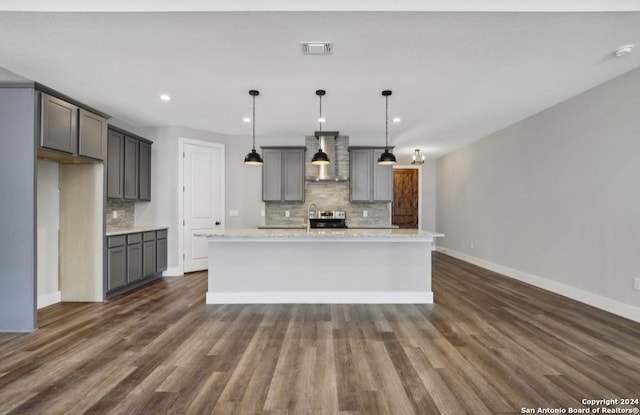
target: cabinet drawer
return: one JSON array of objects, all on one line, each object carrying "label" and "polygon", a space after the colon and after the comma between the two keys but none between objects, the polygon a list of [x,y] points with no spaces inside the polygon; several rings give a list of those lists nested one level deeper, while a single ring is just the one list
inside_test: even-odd
[{"label": "cabinet drawer", "polygon": [[156,232],[154,231],[150,231],[152,232],[144,232],[143,235],[143,241],[152,241],[156,239]]},{"label": "cabinet drawer", "polygon": [[159,230],[161,231],[157,231],[157,239],[166,239],[167,237],[168,231],[166,230]]},{"label": "cabinet drawer", "polygon": [[127,243],[130,244],[140,243],[142,240],[142,234],[138,233],[134,234],[127,235]]},{"label": "cabinet drawer", "polygon": [[120,246],[124,246],[126,242],[126,235],[117,235],[119,236],[114,236],[108,237],[108,248],[116,247]]}]

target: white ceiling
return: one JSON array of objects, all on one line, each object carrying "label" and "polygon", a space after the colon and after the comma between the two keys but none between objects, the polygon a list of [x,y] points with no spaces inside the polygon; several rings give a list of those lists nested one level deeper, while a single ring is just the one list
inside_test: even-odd
[{"label": "white ceiling", "polygon": [[[260,136],[300,137],[317,129],[318,101],[314,91],[320,88],[328,90],[323,102],[324,129],[370,140],[372,145],[384,145],[384,99],[379,93],[384,89],[394,90],[389,100],[389,117],[400,116],[403,122],[390,125],[390,140],[398,155],[408,157],[416,147],[433,158],[494,132],[625,72],[640,67],[640,1],[558,1],[552,2],[512,1],[517,10],[553,10],[549,12],[478,12],[477,1],[473,12],[463,12],[470,2],[415,1],[369,2],[378,12],[367,12],[362,1],[323,3],[322,10],[290,2],[233,2],[239,11],[214,11],[234,9],[229,1],[220,1],[214,9],[210,3],[196,0],[178,2],[187,10],[214,10],[205,12],[87,12],[80,1],[60,1],[55,13],[5,11],[10,10],[53,10],[47,1],[0,1],[0,66],[60,91],[135,126],[182,126],[231,135],[251,135],[251,125],[242,122],[242,118],[251,114],[250,88],[262,92],[256,101],[256,132],[259,146]],[[302,56],[299,41],[334,41],[334,53],[330,56]],[[92,10],[143,10],[141,5],[153,2],[110,2],[93,2]],[[613,49],[628,43],[639,45],[633,54],[614,59]],[[554,12],[578,5],[605,12]],[[176,10],[174,1],[157,1],[155,10]],[[483,2],[487,10],[505,10],[503,1]],[[160,93],[169,93],[174,99],[169,103],[159,102]],[[460,8],[444,7],[443,3],[457,4]]]}]

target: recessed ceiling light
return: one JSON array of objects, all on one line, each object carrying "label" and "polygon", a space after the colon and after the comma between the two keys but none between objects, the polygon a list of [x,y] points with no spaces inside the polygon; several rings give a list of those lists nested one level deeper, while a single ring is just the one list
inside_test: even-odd
[{"label": "recessed ceiling light", "polygon": [[395,123],[399,123],[401,122],[401,118],[399,117],[395,117],[391,120]]},{"label": "recessed ceiling light", "polygon": [[628,54],[631,53],[635,45],[633,44],[629,44],[627,45],[621,46],[614,51],[614,54],[616,57],[620,57]]},{"label": "recessed ceiling light", "polygon": [[245,123],[249,123],[251,122],[251,118],[249,117],[243,117],[242,121]]},{"label": "recessed ceiling light", "polygon": [[161,93],[160,98],[162,101],[167,102],[171,101],[171,96],[170,96],[167,94],[162,94]]}]

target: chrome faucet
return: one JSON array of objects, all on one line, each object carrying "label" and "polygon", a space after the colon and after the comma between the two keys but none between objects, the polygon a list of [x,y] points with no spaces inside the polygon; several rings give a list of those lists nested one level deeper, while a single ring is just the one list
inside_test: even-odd
[{"label": "chrome faucet", "polygon": [[313,211],[314,213],[313,218],[316,218],[317,216],[317,205],[316,207],[315,203],[311,203],[308,205],[307,216],[307,230],[309,231],[311,227],[310,224],[312,223],[310,222],[311,216],[311,210],[313,207]]}]

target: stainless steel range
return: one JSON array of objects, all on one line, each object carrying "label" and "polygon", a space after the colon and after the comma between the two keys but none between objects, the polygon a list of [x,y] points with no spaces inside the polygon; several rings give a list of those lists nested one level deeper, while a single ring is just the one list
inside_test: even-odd
[{"label": "stainless steel range", "polygon": [[347,228],[346,221],[346,211],[328,211],[320,210],[314,215],[309,214],[309,220],[310,228]]}]

